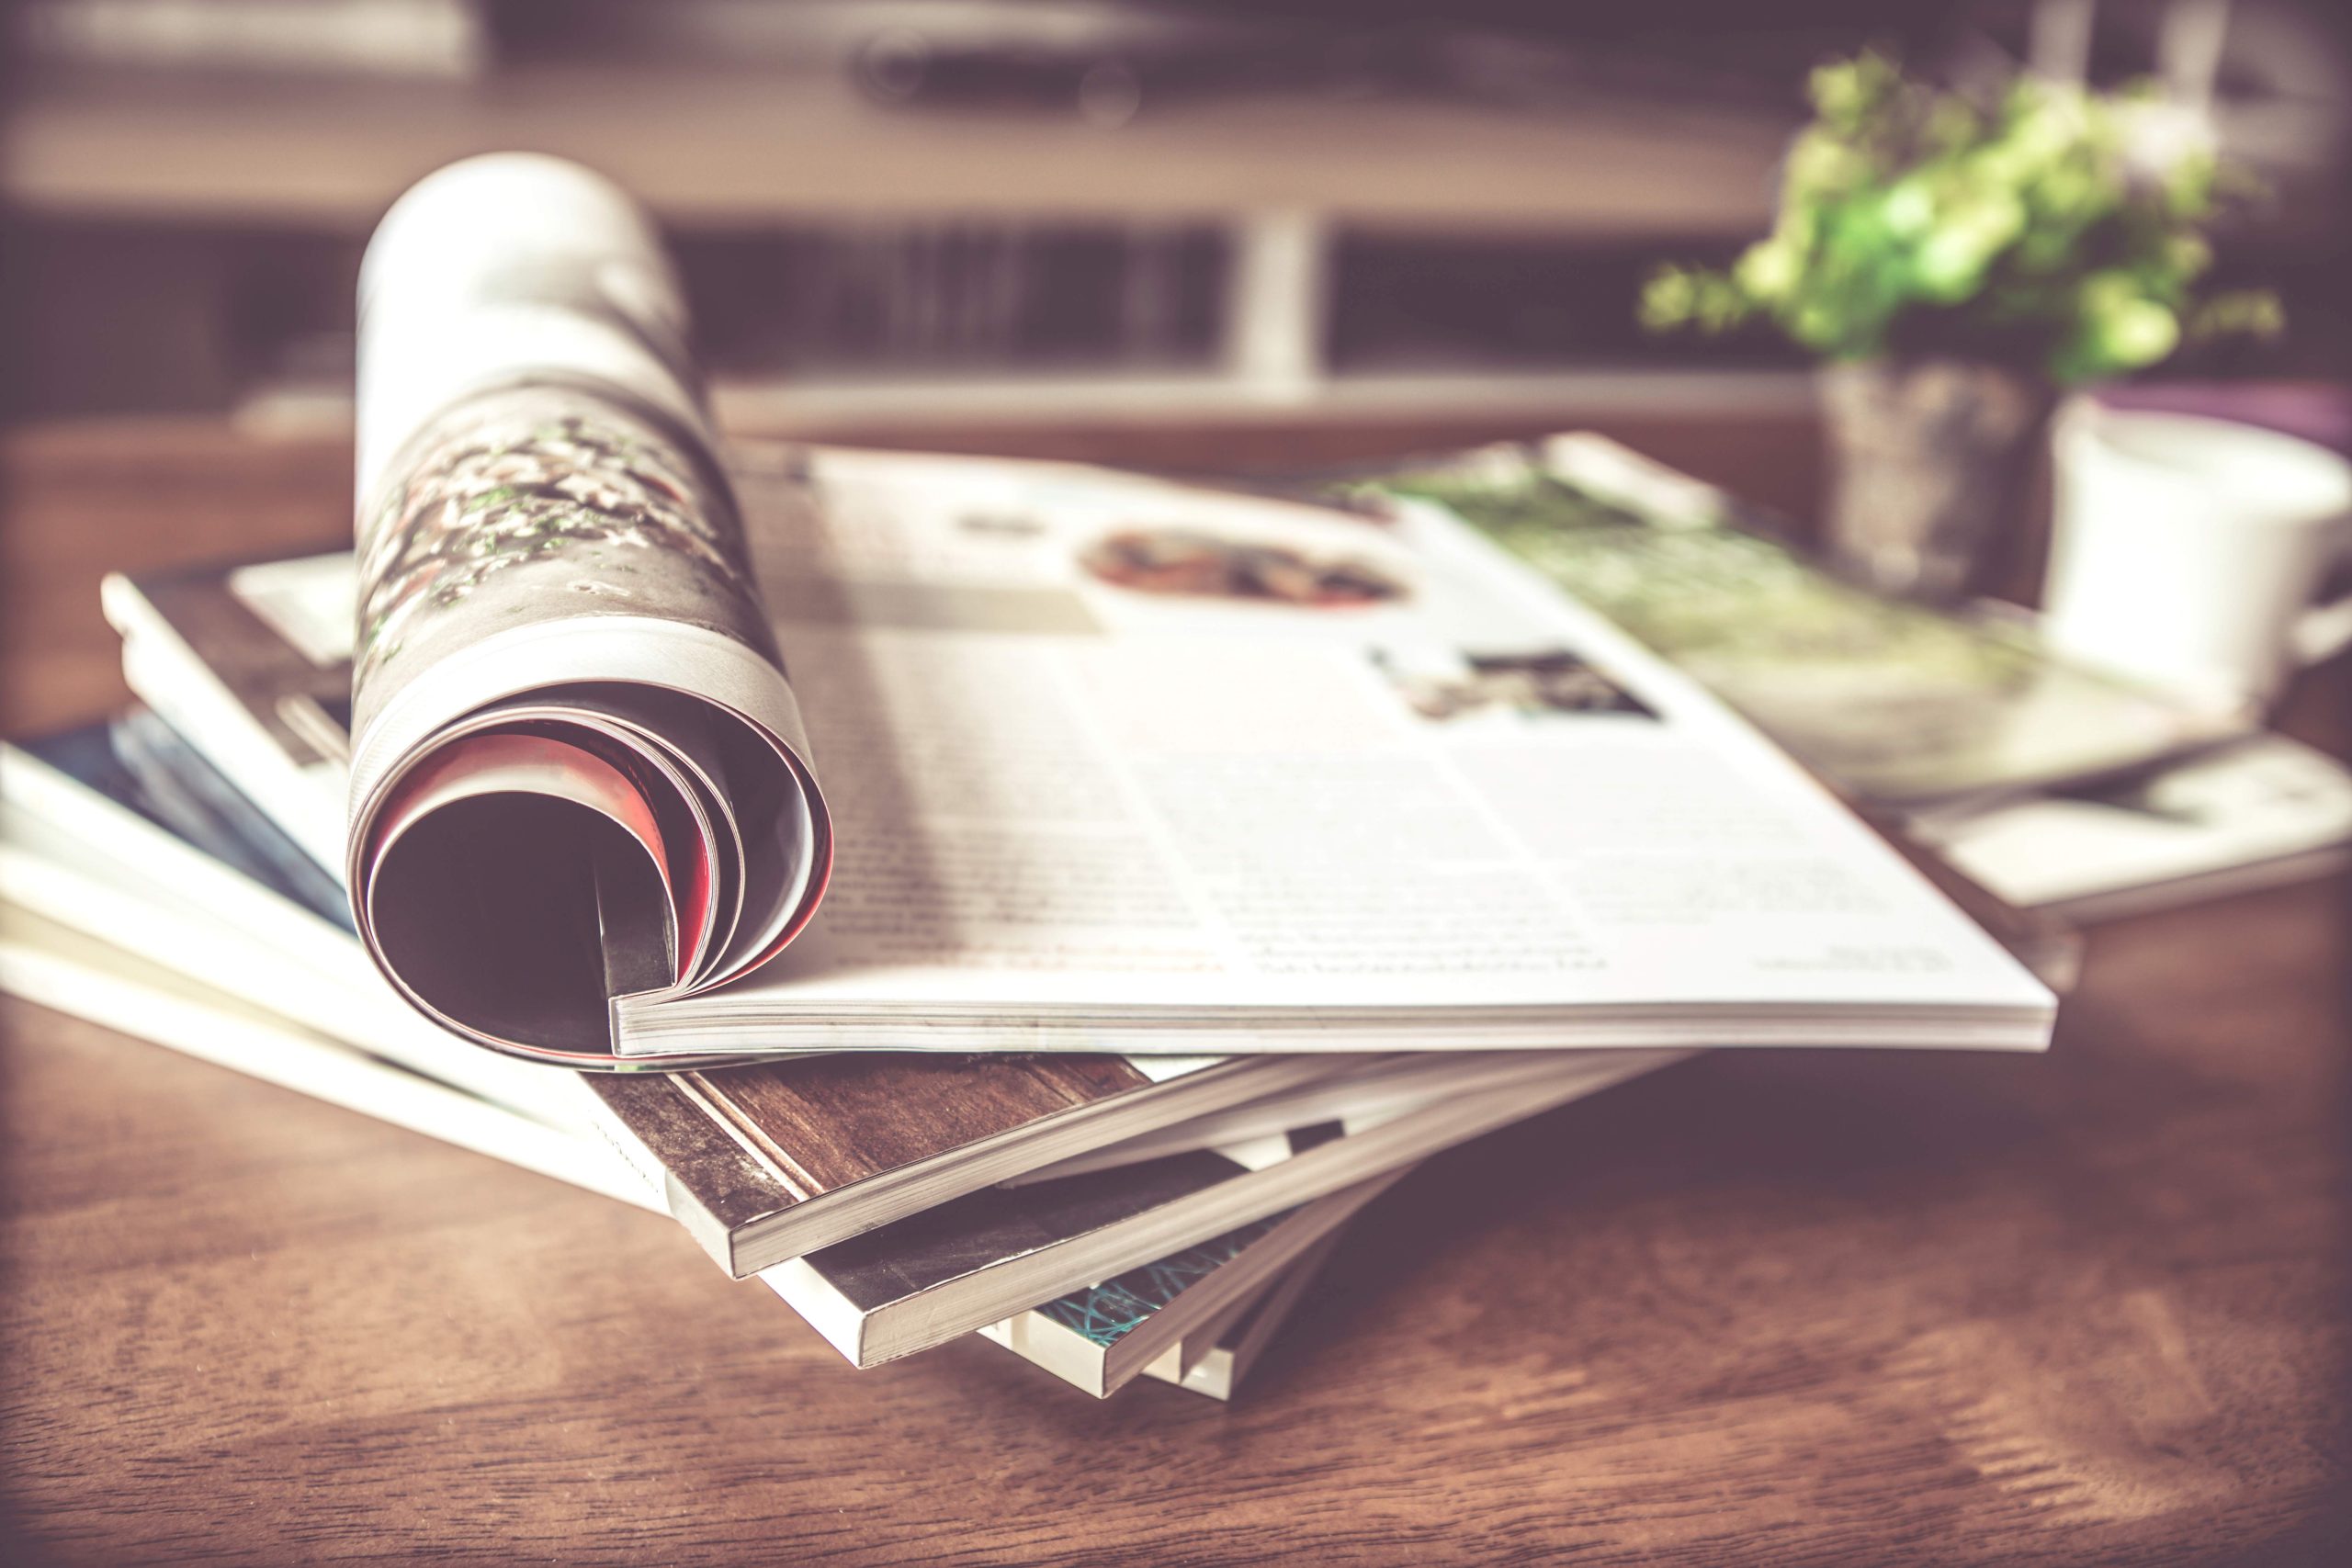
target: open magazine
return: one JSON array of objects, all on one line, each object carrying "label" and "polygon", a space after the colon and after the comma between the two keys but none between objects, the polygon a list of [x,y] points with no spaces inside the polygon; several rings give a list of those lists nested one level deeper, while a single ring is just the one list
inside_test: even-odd
[{"label": "open magazine", "polygon": [[405,996],[479,1042],[587,1066],[652,1065],[815,1050],[1251,1052],[1790,1044],[2041,1047],[2053,1010],[2048,991],[1809,777],[1697,684],[1439,508],[1406,508],[1394,521],[1069,466],[768,449],[714,462],[674,346],[682,318],[640,219],[592,175],[530,159],[476,161],[429,179],[386,220],[366,268],[347,877],[362,938]]},{"label": "open magazine", "polygon": [[1070,466],[820,450],[737,464],[758,567],[835,808],[839,866],[827,908],[794,948],[743,982],[695,997],[617,1003],[619,1051],[766,1048],[1345,1050],[1713,1043],[2041,1044],[2050,1015],[2046,991],[1819,786],[1704,691],[1443,513],[1417,511],[1381,525],[1335,511]]},{"label": "open magazine", "polygon": [[[1615,672],[1642,667],[1637,649],[1604,667],[1571,653],[1550,619],[1460,592],[1397,535],[1338,515],[1060,465],[815,450],[745,449],[735,465],[778,614],[843,844],[832,899],[796,947],[756,979],[760,998],[863,994],[870,1012],[858,1031],[808,1031],[796,1044],[852,1049],[884,1037],[942,1044],[917,985],[1094,986],[1137,929],[1198,944],[1199,957],[1150,978],[1213,1002],[1277,955],[1268,942],[1300,934],[1215,917],[1265,894],[1249,874],[1288,879],[1294,922],[1324,876],[1340,957],[1430,976],[1435,996],[1562,977],[1526,970],[1581,952],[1581,983],[1664,1010],[1766,986],[1705,970],[1739,937],[1788,1003],[1779,1037],[1898,1043],[1922,1028],[1892,1007],[1838,1027],[1796,1014],[1838,988],[1838,976],[1786,962],[1799,942],[1884,942],[1886,912],[1907,905],[1964,955],[1991,943],[1800,774],[1679,679],[1634,692]],[[1154,593],[1103,580],[1080,559],[1107,516],[1176,519],[1191,530],[1349,550],[1460,617],[1440,623],[1431,605],[1357,605],[1340,615],[1280,602]],[[1072,719],[1055,682],[1091,660],[1125,657],[1173,671],[1232,660],[1230,715],[1195,704],[1190,738],[1234,721],[1277,674],[1300,668],[1355,685],[1361,705],[1299,725],[1296,711],[1197,757],[1159,755],[1188,716],[1140,705]],[[331,662],[349,654],[333,611],[354,591],[349,557],[258,564],[226,573],[227,598]],[[1205,842],[1192,858],[1153,811],[1177,771],[1195,780],[1222,773],[1231,824],[1180,819],[1189,833],[1263,834],[1256,866]],[[196,583],[142,580],[114,593],[133,651],[170,628],[152,605],[195,595]],[[1751,1043],[1766,1033],[1755,1004],[1690,1011],[1660,1026]],[[1434,1044],[1566,1043],[1548,1011],[1512,1034],[1508,1015]],[[964,565],[965,581],[858,575],[856,553]],[[1492,844],[1514,827],[1533,843],[1472,858],[1412,852],[1431,832]],[[1424,875],[1440,908],[1395,909],[1363,897],[1377,877],[1398,888]],[[1501,934],[1532,947],[1582,916],[1582,946],[1511,953]],[[1116,919],[1148,873],[1184,889]],[[303,677],[288,676],[277,696],[248,694],[249,708],[297,713]],[[1351,716],[1374,739],[1354,756],[1332,744]],[[1467,898],[1515,876],[1521,897],[1465,909]],[[1016,613],[1094,629],[1022,632]],[[150,699],[180,700],[189,682],[145,682]],[[1609,962],[1648,964],[1647,980],[1608,976]],[[1487,805],[1521,779],[1515,818]],[[1524,663],[1478,649],[1549,648]],[[797,583],[824,583],[842,602],[821,606]],[[1132,739],[1125,753],[1104,743],[1114,716]],[[974,684],[985,679],[1004,697],[1001,716]],[[1419,953],[1396,940],[1399,922],[1427,941]],[[1580,772],[1556,789],[1532,770]],[[1926,981],[1895,974],[1881,994]],[[1204,909],[1189,928],[1164,916]]]}]

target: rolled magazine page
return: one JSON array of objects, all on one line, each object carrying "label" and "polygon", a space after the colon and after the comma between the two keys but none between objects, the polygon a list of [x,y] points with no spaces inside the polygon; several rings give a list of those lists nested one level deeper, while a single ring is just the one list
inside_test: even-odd
[{"label": "rolled magazine page", "polygon": [[548,157],[509,154],[467,160],[430,176],[398,201],[371,240],[360,278],[356,519],[359,579],[347,866],[355,919],[370,953],[397,988],[440,1023],[497,1050],[578,1067],[677,1068],[695,1056],[613,1057],[611,1000],[688,994],[743,975],[787,945],[815,909],[831,867],[831,836],[795,699],[752,583],[741,523],[684,350],[687,323],[679,290],[650,223],[622,192],[590,172]]}]

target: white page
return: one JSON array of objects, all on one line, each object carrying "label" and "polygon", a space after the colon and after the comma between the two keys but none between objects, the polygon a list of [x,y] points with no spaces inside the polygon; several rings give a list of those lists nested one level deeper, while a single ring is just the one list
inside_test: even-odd
[{"label": "white page", "polygon": [[[840,863],[827,904],[802,942],[764,972],[698,1001],[657,1004],[627,1020],[854,1015],[874,1010],[1180,1011],[1862,1006],[2048,1009],[2047,991],[1826,793],[1713,699],[1447,518],[1418,513],[1395,531],[1302,507],[1057,466],[825,453],[814,459],[824,516],[748,500],[764,586],[837,811]],[[1080,563],[1093,541],[1139,527],[1234,536],[1323,562],[1345,560],[1401,590],[1390,602],[1328,608],[1143,592],[1100,580]],[[1534,656],[1571,694],[1617,711],[1555,711],[1535,674],[1471,668],[1465,658]]]}]

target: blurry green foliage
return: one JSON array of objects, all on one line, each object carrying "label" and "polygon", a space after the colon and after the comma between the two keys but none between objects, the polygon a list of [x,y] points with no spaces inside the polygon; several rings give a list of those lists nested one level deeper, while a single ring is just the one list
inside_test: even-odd
[{"label": "blurry green foliage", "polygon": [[2246,194],[2246,183],[2217,160],[2200,118],[2149,88],[2108,95],[2031,77],[2019,78],[1989,105],[1908,78],[1885,56],[1869,52],[1816,69],[1809,87],[1816,115],[1789,152],[1776,227],[1724,272],[1668,265],[1650,279],[1641,305],[1645,325],[1720,333],[1762,315],[1807,349],[1833,360],[1938,353],[2038,369],[2063,385],[2135,369],[2164,360],[2187,335],[2226,333],[2269,335],[2282,325],[2278,301],[2266,291],[2196,296],[2195,284],[2211,263],[2205,231],[2227,200]]}]

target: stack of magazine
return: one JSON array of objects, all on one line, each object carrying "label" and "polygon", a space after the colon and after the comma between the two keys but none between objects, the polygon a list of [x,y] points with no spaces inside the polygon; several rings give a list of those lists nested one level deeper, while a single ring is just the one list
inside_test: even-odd
[{"label": "stack of magazine", "polygon": [[9,752],[0,780],[0,984],[17,994],[670,1215],[723,1273],[768,1290],[857,1367],[978,1334],[1098,1396],[1148,1375],[1222,1396],[1249,1371],[1351,1217],[1428,1156],[1717,1047],[2043,1048],[2056,1004],[2030,968],[1746,716],[1527,562],[1441,469],[1295,500],[1069,465],[718,444],[703,416],[674,283],[646,220],[604,181],[552,160],[499,156],[444,170],[392,209],[363,270],[355,552],[111,579],[104,599],[140,708]]}]

